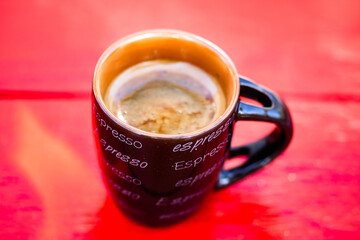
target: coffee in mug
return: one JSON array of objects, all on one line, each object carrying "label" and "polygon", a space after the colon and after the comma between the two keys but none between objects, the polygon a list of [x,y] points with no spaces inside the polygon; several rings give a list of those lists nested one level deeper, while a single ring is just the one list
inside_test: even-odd
[{"label": "coffee in mug", "polygon": [[186,62],[182,62],[165,60],[153,60],[139,63],[131,67],[118,75],[110,85],[105,96],[105,103],[111,112],[120,120],[139,129],[149,132],[161,134],[181,134],[191,132],[206,126],[215,120],[225,111],[225,99],[224,94],[216,78],[198,67]]}]

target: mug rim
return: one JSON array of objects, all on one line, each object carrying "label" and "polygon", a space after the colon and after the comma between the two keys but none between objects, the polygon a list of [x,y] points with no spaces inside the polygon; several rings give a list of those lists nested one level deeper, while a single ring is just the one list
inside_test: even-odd
[{"label": "mug rim", "polygon": [[[237,105],[240,93],[240,85],[237,72],[233,62],[230,58],[223,50],[213,43],[206,39],[197,35],[184,31],[169,29],[152,29],[150,30],[140,31],[126,36],[116,41],[107,48],[102,54],[96,64],[93,79],[92,91],[95,99],[104,113],[117,124],[121,126],[129,131],[137,133],[139,135],[162,139],[181,139],[194,137],[218,127],[220,124],[232,114],[234,107]],[[180,38],[201,44],[218,55],[228,68],[232,76],[232,80],[233,86],[231,94],[232,94],[231,100],[223,113],[217,118],[206,126],[191,132],[179,134],[164,134],[148,132],[132,126],[118,119],[106,106],[100,92],[100,87],[99,85],[100,81],[97,77],[99,70],[110,55],[117,49],[122,46],[135,41],[151,37],[157,37],[160,36]]]}]

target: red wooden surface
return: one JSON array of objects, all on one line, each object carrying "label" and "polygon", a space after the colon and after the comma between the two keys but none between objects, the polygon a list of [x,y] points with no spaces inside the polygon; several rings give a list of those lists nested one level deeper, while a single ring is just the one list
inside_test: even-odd
[{"label": "red wooden surface", "polygon": [[[0,239],[220,239],[360,239],[360,52],[360,1],[355,1],[160,1],[88,1],[53,0],[14,1],[2,0],[0,4],[0,230]],[[188,31],[205,37],[225,50],[234,61],[240,73],[278,92],[287,102],[292,112],[295,126],[294,138],[288,150],[266,169],[229,188],[212,194],[197,213],[184,222],[168,228],[154,229],[135,224],[118,211],[107,195],[100,177],[91,130],[90,105],[90,92],[93,69],[99,56],[106,47],[119,38],[130,33],[151,28],[173,28]],[[261,136],[272,127],[259,123],[238,123],[233,141],[235,145]]]}]

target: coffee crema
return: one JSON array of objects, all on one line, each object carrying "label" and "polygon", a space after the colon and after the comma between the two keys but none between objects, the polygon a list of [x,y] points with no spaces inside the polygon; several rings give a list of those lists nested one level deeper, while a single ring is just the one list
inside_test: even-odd
[{"label": "coffee crema", "polygon": [[204,70],[196,66],[186,62],[165,60],[153,60],[139,63],[127,69],[118,75],[109,86],[104,98],[105,104],[109,109],[117,118],[126,123],[139,129],[149,132],[161,134],[180,134],[192,132],[206,126],[218,118],[225,111],[225,99],[223,91],[215,78]]}]

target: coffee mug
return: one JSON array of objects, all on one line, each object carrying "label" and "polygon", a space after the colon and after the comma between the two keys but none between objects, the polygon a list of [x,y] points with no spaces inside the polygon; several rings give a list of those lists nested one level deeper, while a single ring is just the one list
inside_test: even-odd
[{"label": "coffee mug", "polygon": [[[171,30],[151,30],[133,34],[116,42],[105,51],[97,63],[93,79],[92,112],[94,133],[103,177],[109,193],[117,206],[130,218],[140,223],[152,226],[159,226],[173,224],[189,216],[198,209],[208,193],[214,189],[222,189],[261,169],[283,152],[290,142],[293,131],[291,116],[285,103],[273,92],[256,84],[244,77],[239,76],[232,61],[219,47],[200,37],[186,32]],[[145,62],[158,60],[192,64],[215,78],[215,83],[223,93],[224,108],[206,125],[189,132],[164,134],[145,130],[132,125],[120,118],[111,110],[105,100],[108,91],[116,77],[133,66]],[[276,127],[269,135],[253,143],[235,148],[230,147],[235,122],[244,121],[258,121],[274,123]],[[242,164],[228,170],[223,169],[224,160],[238,156],[246,156],[247,160]],[[137,80],[117,89],[120,96],[124,92],[134,91],[142,85],[142,80]],[[243,102],[242,96],[257,101],[262,107]],[[188,74],[187,70],[180,67],[177,75]],[[135,106],[141,108],[144,101]],[[190,85],[192,80],[187,80]]]}]

